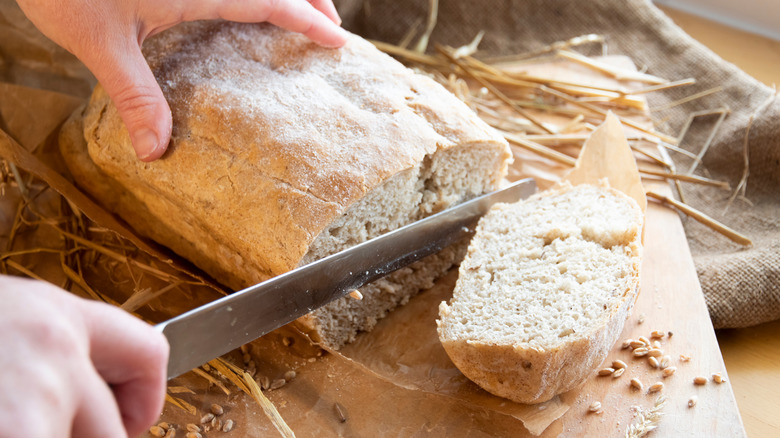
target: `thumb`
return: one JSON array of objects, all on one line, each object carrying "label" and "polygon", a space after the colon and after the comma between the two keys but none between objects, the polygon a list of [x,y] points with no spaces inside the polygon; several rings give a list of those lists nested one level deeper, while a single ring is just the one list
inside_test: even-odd
[{"label": "thumb", "polygon": [[114,103],[129,133],[133,147],[139,159],[143,161],[153,161],[163,155],[169,143],[172,129],[171,111],[157,82],[141,52],[137,41],[130,40],[115,47],[101,52],[110,59],[83,59],[86,65],[94,74]]}]

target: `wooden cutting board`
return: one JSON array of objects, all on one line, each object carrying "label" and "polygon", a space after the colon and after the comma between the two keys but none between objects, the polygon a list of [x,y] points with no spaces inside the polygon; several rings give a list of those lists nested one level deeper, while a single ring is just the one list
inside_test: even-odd
[{"label": "wooden cutting board", "polygon": [[[647,209],[643,268],[640,293],[634,310],[626,325],[619,341],[613,348],[603,366],[610,366],[613,360],[620,359],[628,365],[625,373],[619,378],[594,376],[586,382],[571,409],[543,433],[542,437],[573,436],[624,436],[628,426],[634,419],[632,407],[652,408],[659,394],[667,398],[658,428],[649,436],[746,437],[734,396],[700,287],[680,218],[676,212],[651,201]],[[646,358],[634,358],[628,349],[621,349],[622,340],[642,336],[649,338],[653,330],[673,333],[672,337],[665,336],[661,341],[664,352],[670,355],[676,371],[671,377],[663,378],[660,370],[651,368]],[[647,394],[647,387],[656,382],[665,383],[661,393]],[[668,185],[654,182],[651,188],[658,192],[670,194]],[[590,413],[588,408],[595,400],[601,403],[603,412],[599,414]],[[638,378],[644,385],[642,392],[631,388],[629,383],[632,378]],[[708,383],[702,386],[694,385],[693,378],[700,375],[708,377]],[[719,371],[727,381],[720,384],[714,383],[711,376]],[[697,404],[689,409],[688,400],[695,395],[698,399]],[[680,361],[680,354],[692,358],[687,362]]]}]

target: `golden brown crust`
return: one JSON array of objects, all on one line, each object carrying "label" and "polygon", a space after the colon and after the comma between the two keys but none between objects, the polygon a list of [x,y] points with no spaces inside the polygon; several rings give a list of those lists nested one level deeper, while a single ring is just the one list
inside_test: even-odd
[{"label": "golden brown crust", "polygon": [[586,335],[579,337],[573,341],[548,350],[538,350],[511,345],[498,345],[461,341],[441,341],[447,353],[461,372],[488,392],[517,402],[530,404],[544,402],[555,396],[576,388],[601,364],[622,331],[625,321],[631,314],[638,288],[626,294],[621,304],[607,320],[606,324]]},{"label": "golden brown crust", "polygon": [[[150,164],[136,160],[128,135],[110,99],[98,86],[85,113],[83,130],[89,155],[73,151],[77,179],[97,198],[108,204],[133,226],[180,253],[229,286],[238,289],[295,268],[319,233],[364,195],[397,173],[410,168],[435,151],[463,144],[489,145],[508,158],[507,144],[454,97],[428,78],[415,74],[354,35],[342,50],[321,49],[301,36],[266,25],[214,22],[185,24],[148,41],[143,50],[171,106],[175,129],[169,149],[163,158]],[[89,187],[98,172],[113,189]],[[507,164],[496,172],[503,176]]]}]

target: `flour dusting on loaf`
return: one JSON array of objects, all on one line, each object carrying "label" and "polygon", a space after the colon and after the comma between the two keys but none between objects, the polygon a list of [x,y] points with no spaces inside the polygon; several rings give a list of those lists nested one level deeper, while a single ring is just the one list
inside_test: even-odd
[{"label": "flour dusting on loaf", "polygon": [[[214,22],[184,23],[145,42],[143,51],[172,109],[173,139],[162,159],[149,163],[137,161],[127,132],[116,109],[102,88],[97,87],[85,112],[74,117],[63,130],[60,148],[79,185],[142,233],[173,249],[231,288],[241,289],[496,188],[505,174],[511,156],[506,142],[460,101],[428,77],[416,74],[354,34],[342,49],[321,48],[304,37],[266,24]],[[366,289],[361,307],[343,300],[301,321],[322,340],[336,346],[351,339],[358,330],[370,329],[377,319],[427,285],[453,263],[456,256],[441,255],[434,268],[412,267],[414,276],[401,274]]]},{"label": "flour dusting on loaf", "polygon": [[465,375],[488,391],[521,403],[533,403],[545,401],[580,384],[603,360],[619,335],[632,307],[638,290],[641,249],[642,211],[634,200],[613,189],[591,185],[563,186],[518,203],[496,205],[480,222],[460,271],[451,302],[440,304],[439,337],[452,360]]}]

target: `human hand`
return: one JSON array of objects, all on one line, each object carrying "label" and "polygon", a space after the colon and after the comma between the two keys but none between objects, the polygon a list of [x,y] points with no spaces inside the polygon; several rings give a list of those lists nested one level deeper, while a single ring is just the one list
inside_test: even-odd
[{"label": "human hand", "polygon": [[47,283],[0,275],[0,398],[0,437],[50,438],[55,437],[134,437],[144,432],[160,415],[164,399],[168,346],[165,338],[150,326],[121,310],[106,304],[80,299]]},{"label": "human hand", "polygon": [[231,21],[246,22],[268,22],[292,31],[302,33],[313,41],[327,47],[339,47],[345,43],[347,33],[339,27],[341,21],[331,0],[198,0],[186,1],[132,0],[16,0],[31,21],[48,37],[79,58],[95,76],[112,99],[129,132],[136,153],[142,161],[152,161],[163,155],[170,139],[172,126],[170,109],[154,77],[141,53],[140,46],[145,38],[182,22],[220,18]]}]

